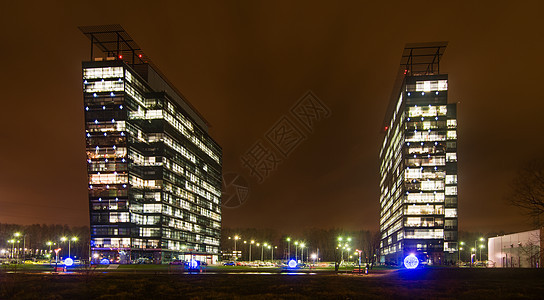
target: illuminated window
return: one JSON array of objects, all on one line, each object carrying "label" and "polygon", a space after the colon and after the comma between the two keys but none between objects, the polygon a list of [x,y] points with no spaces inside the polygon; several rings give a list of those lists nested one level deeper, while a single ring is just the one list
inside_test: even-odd
[{"label": "illuminated window", "polygon": [[445,183],[448,184],[457,184],[457,175],[446,175]]},{"label": "illuminated window", "polygon": [[88,68],[83,70],[83,78],[86,79],[109,78],[118,78],[123,77],[123,68],[121,67],[108,67],[104,68]]},{"label": "illuminated window", "polygon": [[446,153],[446,162],[456,162],[457,160],[457,158],[456,153]]},{"label": "illuminated window", "polygon": [[445,211],[445,216],[446,218],[450,218],[457,217],[457,209],[453,208],[446,208]]},{"label": "illuminated window", "polygon": [[443,91],[447,90],[447,80],[436,80],[434,81],[417,81],[416,84],[416,91],[421,92],[439,91]]},{"label": "illuminated window", "polygon": [[449,129],[453,129],[456,128],[457,124],[457,121],[454,119],[448,119],[447,122],[447,126]]},{"label": "illuminated window", "polygon": [[448,195],[457,195],[457,186],[446,186],[445,190],[445,194]]},{"label": "illuminated window", "polygon": [[448,130],[447,133],[447,139],[450,140],[455,139],[457,138],[456,131],[454,130]]}]

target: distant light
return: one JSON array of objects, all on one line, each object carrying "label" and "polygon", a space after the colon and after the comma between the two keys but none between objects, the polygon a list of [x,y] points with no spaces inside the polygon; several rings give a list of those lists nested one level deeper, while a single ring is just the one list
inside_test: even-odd
[{"label": "distant light", "polygon": [[95,93],[93,93],[93,97],[97,97],[97,94]]},{"label": "distant light", "polygon": [[89,107],[84,108],[86,109],[87,112],[89,109]]},{"label": "distant light", "polygon": [[120,82],[122,82],[122,79],[120,78],[117,80]]},{"label": "distant light", "polygon": [[407,142],[408,147],[410,144],[410,142]]},{"label": "distant light", "polygon": [[409,91],[407,95],[410,96],[411,94]]},{"label": "distant light", "polygon": [[88,134],[85,136],[90,137],[90,133],[86,133]]},{"label": "distant light", "polygon": [[112,119],[111,122],[114,123],[115,121],[115,119]]},{"label": "distant light", "polygon": [[116,146],[115,145],[111,148],[116,149]]},{"label": "distant light", "polygon": [[119,55],[119,59],[122,59],[124,57],[121,55]]},{"label": "distant light", "polygon": [[108,162],[108,159],[106,157],[105,162]]},{"label": "distant light", "polygon": [[297,262],[295,260],[291,259],[288,263],[289,268],[296,268],[297,266]]},{"label": "distant light", "polygon": [[84,80],[84,84],[87,84],[88,83],[87,80]]},{"label": "distant light", "polygon": [[142,58],[142,54],[139,54],[138,57],[141,58]]},{"label": "distant light", "polygon": [[101,260],[100,263],[101,264],[105,264],[106,265],[110,264],[110,261],[106,258],[105,258]]},{"label": "distant light", "polygon": [[127,161],[123,158],[122,161],[123,162]]},{"label": "distant light", "polygon": [[385,126],[385,130],[387,131],[389,127],[387,126]]},{"label": "distant light", "polygon": [[406,256],[404,260],[404,266],[408,269],[415,269],[419,265],[419,261],[417,257],[413,254],[409,254],[411,255]]},{"label": "distant light", "polygon": [[128,186],[125,184],[123,184],[123,188],[126,188]]},{"label": "distant light", "polygon": [[98,120],[95,120],[94,123],[97,124],[98,124]]},{"label": "distant light", "polygon": [[125,133],[123,132],[120,133],[121,136],[125,136]]},{"label": "distant light", "polygon": [[439,92],[437,91],[434,93],[437,95],[439,95]]},{"label": "distant light", "polygon": [[412,120],[408,117],[407,120],[408,121]]},{"label": "distant light", "polygon": [[73,265],[74,262],[73,259],[69,258],[66,258],[64,264],[64,265],[68,267]]},{"label": "distant light", "polygon": [[438,117],[435,117],[435,120],[438,120]]},{"label": "distant light", "polygon": [[421,95],[425,95],[425,92],[422,92]]},{"label": "distant light", "polygon": [[115,95],[112,91],[110,94],[111,97],[114,97]]},{"label": "distant light", "polygon": [[105,106],[102,106],[102,109],[105,110],[106,109]]},{"label": "distant light", "polygon": [[104,132],[104,136],[107,136],[107,134],[108,133]]},{"label": "distant light", "polygon": [[94,255],[93,253],[93,258],[98,258],[99,256],[99,254],[95,253]]},{"label": "distant light", "polygon": [[119,108],[122,109],[123,109],[123,105],[120,105]]}]

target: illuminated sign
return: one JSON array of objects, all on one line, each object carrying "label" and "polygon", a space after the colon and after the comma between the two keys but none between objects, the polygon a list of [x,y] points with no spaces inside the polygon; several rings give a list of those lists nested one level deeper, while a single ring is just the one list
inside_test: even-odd
[{"label": "illuminated sign", "polygon": [[111,262],[106,258],[105,258],[101,260],[100,263],[101,264],[108,264]]},{"label": "illuminated sign", "polygon": [[406,256],[404,260],[404,266],[408,269],[415,269],[419,265],[419,261],[417,257],[413,254],[409,254],[411,255]]}]

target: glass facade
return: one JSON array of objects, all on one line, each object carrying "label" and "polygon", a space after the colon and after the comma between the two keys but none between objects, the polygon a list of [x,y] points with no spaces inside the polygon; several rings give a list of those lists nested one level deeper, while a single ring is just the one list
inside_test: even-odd
[{"label": "glass facade", "polygon": [[420,260],[433,264],[454,264],[457,260],[457,155],[456,142],[457,138],[456,105],[447,103],[448,85],[447,74],[435,75],[405,76],[397,100],[390,113],[380,154],[380,200],[381,262],[400,265],[406,255],[415,254]]},{"label": "glass facade", "polygon": [[220,251],[222,149],[208,134],[206,125],[167,81],[149,64],[130,65],[116,57],[107,59],[83,62],[83,86],[85,119],[92,258],[96,263],[105,259],[115,263],[166,263],[176,260],[187,260],[193,258],[210,262],[216,261]]}]

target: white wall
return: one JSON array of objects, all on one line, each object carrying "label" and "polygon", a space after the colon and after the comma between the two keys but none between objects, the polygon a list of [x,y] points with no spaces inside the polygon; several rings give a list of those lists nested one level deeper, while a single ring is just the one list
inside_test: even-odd
[{"label": "white wall", "polygon": [[490,238],[488,240],[488,260],[494,262],[494,267],[536,267],[536,266],[540,267],[539,257],[540,241],[540,230],[531,230],[533,231],[528,231]]}]

